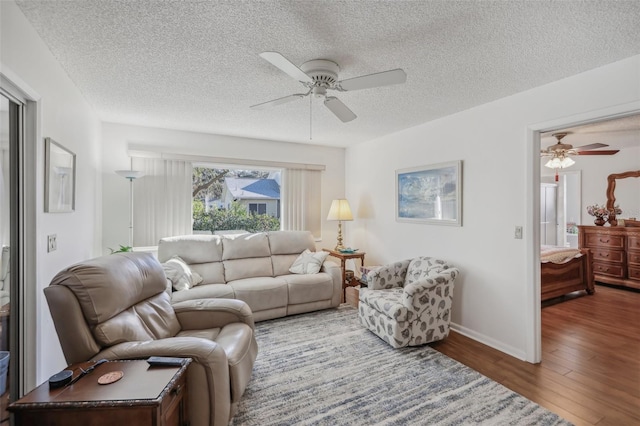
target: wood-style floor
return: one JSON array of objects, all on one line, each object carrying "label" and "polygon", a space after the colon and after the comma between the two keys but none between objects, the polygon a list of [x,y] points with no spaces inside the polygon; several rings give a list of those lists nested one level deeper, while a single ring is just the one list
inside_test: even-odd
[{"label": "wood-style floor", "polygon": [[640,293],[597,285],[595,294],[591,296],[581,294],[573,297],[569,296],[544,303],[542,311],[542,362],[535,365],[516,359],[454,332],[444,341],[432,344],[433,348],[487,376],[577,425],[640,425]]}]

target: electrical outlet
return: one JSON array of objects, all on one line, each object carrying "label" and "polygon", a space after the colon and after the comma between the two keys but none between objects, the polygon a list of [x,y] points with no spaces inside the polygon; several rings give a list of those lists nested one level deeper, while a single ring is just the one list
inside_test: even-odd
[{"label": "electrical outlet", "polygon": [[522,239],[523,237],[523,227],[521,226],[516,226],[515,229],[514,238],[517,239]]},{"label": "electrical outlet", "polygon": [[52,234],[47,236],[48,239],[47,252],[51,252],[56,250],[57,248],[57,236],[56,234]]}]

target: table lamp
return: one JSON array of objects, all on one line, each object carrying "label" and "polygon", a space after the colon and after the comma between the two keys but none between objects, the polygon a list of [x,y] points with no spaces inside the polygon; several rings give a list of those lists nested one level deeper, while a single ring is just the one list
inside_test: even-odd
[{"label": "table lamp", "polygon": [[342,250],[344,249],[342,235],[342,221],[352,221],[353,217],[348,201],[345,199],[337,199],[332,201],[329,213],[326,220],[333,221],[338,221],[338,227],[337,244],[335,248],[336,251]]}]

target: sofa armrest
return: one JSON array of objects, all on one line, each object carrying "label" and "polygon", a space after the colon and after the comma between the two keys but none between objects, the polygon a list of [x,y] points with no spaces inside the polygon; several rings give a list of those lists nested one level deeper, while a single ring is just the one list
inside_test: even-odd
[{"label": "sofa armrest", "polygon": [[[418,314],[431,305],[431,301],[438,298],[443,299],[451,299],[453,292],[454,281],[459,272],[457,268],[450,268],[448,269],[405,286],[403,292],[402,303],[408,309]],[[428,300],[425,302],[424,295],[429,295]],[[442,307],[436,306],[436,310]]]},{"label": "sofa armrest", "polygon": [[407,269],[411,259],[400,261],[379,267],[369,272],[367,276],[367,285],[369,288],[374,290],[387,289],[402,287],[406,277]]},{"label": "sofa armrest", "polygon": [[241,322],[246,324],[255,329],[252,311],[247,304],[243,301],[235,299],[199,299],[195,300],[188,300],[176,303],[172,305],[182,329],[189,330],[196,330],[212,328],[220,328],[228,324],[236,322]]}]

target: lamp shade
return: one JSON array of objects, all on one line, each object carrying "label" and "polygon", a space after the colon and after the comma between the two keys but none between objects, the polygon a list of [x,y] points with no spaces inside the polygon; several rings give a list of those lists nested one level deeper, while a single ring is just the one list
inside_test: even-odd
[{"label": "lamp shade", "polygon": [[348,201],[345,199],[337,199],[333,200],[326,220],[333,221],[352,221],[353,217]]}]

